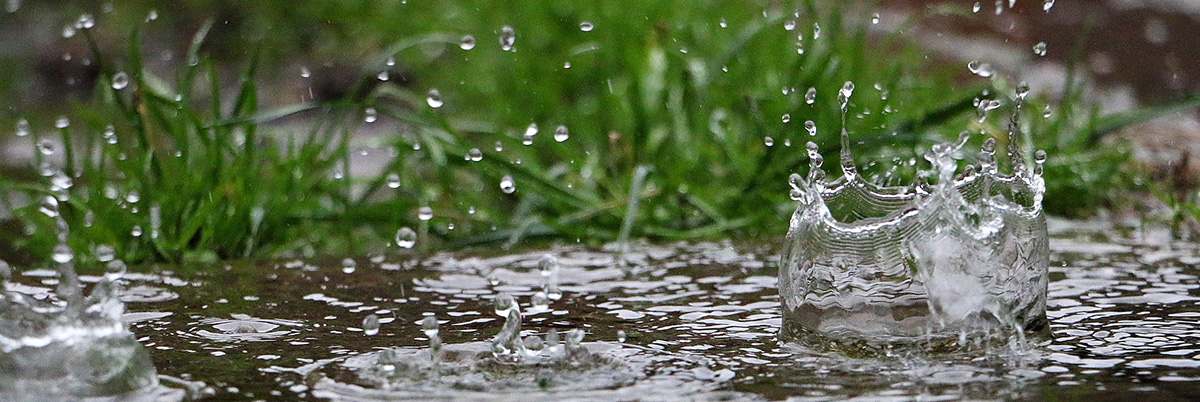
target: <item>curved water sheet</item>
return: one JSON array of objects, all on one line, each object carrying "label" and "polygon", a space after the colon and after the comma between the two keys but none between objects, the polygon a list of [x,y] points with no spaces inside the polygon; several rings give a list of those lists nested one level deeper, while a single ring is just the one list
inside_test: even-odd
[{"label": "curved water sheet", "polygon": [[[96,282],[87,296],[83,295],[81,282],[72,265],[73,254],[64,244],[55,249],[57,271],[31,270],[25,275],[42,278],[42,284],[55,285],[58,289],[10,282],[12,269],[0,260],[0,271],[3,275],[3,292],[0,296],[0,399],[13,401],[28,400],[130,400],[163,401],[181,400],[190,393],[182,389],[163,387],[147,352],[127,328],[127,322],[147,318],[136,315],[126,316],[120,292],[124,264],[117,260],[110,263],[108,273],[102,277],[83,277],[83,281]],[[194,391],[204,387],[189,381],[162,378]],[[150,285],[137,285],[149,290]],[[165,300],[162,296],[152,300]]]},{"label": "curved water sheet", "polygon": [[1045,189],[1041,176],[1045,153],[1038,152],[1034,164],[1026,165],[1014,144],[1008,152],[1012,174],[1002,173],[997,169],[994,138],[985,140],[977,161],[957,176],[955,157],[970,137],[964,132],[957,143],[935,144],[925,156],[932,169],[918,172],[919,180],[911,186],[880,187],[859,176],[848,148],[848,134],[842,132],[842,178],[827,182],[816,145],[809,142],[810,172],[807,178],[792,175],[793,198],[801,202],[790,222],[779,273],[784,319],[781,338],[811,347],[827,346],[859,352],[875,352],[899,344],[919,345],[924,350],[942,350],[1022,339],[1027,332],[1045,335],[1046,327],[1045,309],[1049,250],[1041,200]]}]

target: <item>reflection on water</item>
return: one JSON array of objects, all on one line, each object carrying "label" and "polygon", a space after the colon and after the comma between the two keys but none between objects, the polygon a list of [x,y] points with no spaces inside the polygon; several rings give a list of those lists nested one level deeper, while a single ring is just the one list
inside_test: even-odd
[{"label": "reflection on water", "polygon": [[[1200,396],[1195,383],[1200,377],[1200,246],[1169,241],[1153,233],[1136,233],[1137,240],[1096,236],[1113,229],[1052,221],[1048,312],[1054,339],[1028,350],[1001,350],[986,354],[931,354],[895,349],[887,356],[861,359],[779,345],[781,313],[775,278],[777,255],[775,249],[722,243],[635,246],[620,265],[616,251],[565,247],[522,253],[472,252],[434,255],[421,260],[395,256],[376,262],[361,261],[353,274],[344,273],[340,259],[282,262],[257,268],[242,266],[191,273],[124,278],[126,288],[149,285],[179,296],[128,302],[125,320],[160,372],[187,381],[204,381],[221,395],[263,399],[498,399],[737,399],[862,400],[1048,398],[1187,400]],[[554,366],[553,360],[528,360],[525,365],[495,360],[491,344],[506,320],[496,315],[495,297],[511,294],[523,313],[519,337],[547,340],[552,329],[562,337],[576,327],[586,333],[582,344],[597,363],[593,366]],[[563,296],[539,311],[530,302],[548,284],[538,265],[547,252],[558,259],[555,281]],[[421,322],[434,313],[442,349],[441,370],[431,372],[430,339]],[[45,291],[47,276],[26,273],[7,286]],[[361,327],[368,314],[379,317],[379,333],[367,337]]]}]

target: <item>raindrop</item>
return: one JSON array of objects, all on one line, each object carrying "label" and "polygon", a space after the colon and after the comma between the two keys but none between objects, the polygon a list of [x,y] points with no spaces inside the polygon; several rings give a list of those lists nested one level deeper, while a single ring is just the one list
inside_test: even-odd
[{"label": "raindrop", "polygon": [[436,89],[431,89],[428,93],[426,99],[427,104],[432,108],[440,108],[444,103],[441,96],[440,92]]},{"label": "raindrop", "polygon": [[39,211],[51,218],[55,218],[59,216],[59,202],[55,197],[51,196],[47,196],[42,199],[42,202],[39,207]]},{"label": "raindrop", "polygon": [[73,37],[76,33],[76,31],[74,27],[70,25],[64,26],[61,37],[65,38],[69,38]]},{"label": "raindrop", "polygon": [[54,155],[54,146],[49,140],[45,139],[38,140],[37,146],[40,153],[46,156]]},{"label": "raindrop", "polygon": [[525,138],[526,137],[531,137],[537,134],[539,131],[538,125],[535,123],[531,123],[526,129],[524,133]]},{"label": "raindrop", "polygon": [[5,11],[9,13],[14,13],[20,8],[21,2],[20,0],[7,0],[6,2]]},{"label": "raindrop", "polygon": [[514,29],[510,26],[502,26],[501,32],[499,36],[499,42],[503,51],[511,51],[515,42],[516,37]]},{"label": "raindrop", "polygon": [[815,87],[810,87],[806,93],[805,96],[805,100],[806,104],[810,105],[814,104],[816,95],[816,91]]},{"label": "raindrop", "polygon": [[627,338],[626,332],[623,330],[618,330],[617,335],[617,342],[622,343],[626,342]]},{"label": "raindrop", "polygon": [[418,218],[423,221],[429,221],[433,216],[433,211],[431,207],[423,206],[418,209]]},{"label": "raindrop", "polygon": [[396,64],[395,59],[394,57],[388,57],[385,61],[385,65],[391,67],[389,66],[393,66]]},{"label": "raindrop", "polygon": [[52,254],[52,258],[56,263],[64,264],[72,261],[74,257],[72,250],[65,244],[60,243],[53,249]]},{"label": "raindrop", "polygon": [[136,237],[140,237],[142,234],[142,229],[140,225],[135,225],[131,230],[131,236]]},{"label": "raindrop", "polygon": [[80,29],[89,29],[93,28],[95,24],[95,20],[93,15],[89,13],[83,13],[77,20],[75,24],[75,28]]},{"label": "raindrop", "polygon": [[872,16],[871,21],[872,24],[878,24],[880,20],[880,16],[878,13],[874,13]]},{"label": "raindrop", "polygon": [[367,123],[374,123],[377,119],[377,111],[373,108],[366,108],[364,112],[364,121]]},{"label": "raindrop", "polygon": [[380,321],[378,316],[374,314],[371,314],[366,316],[363,320],[362,327],[364,334],[370,336],[376,335],[379,331],[380,327]]},{"label": "raindrop", "polygon": [[158,14],[156,10],[150,10],[146,18],[146,21],[153,21],[158,19]]},{"label": "raindrop", "polygon": [[847,111],[848,105],[849,100],[855,88],[853,82],[847,81],[839,91],[838,98],[839,103],[843,114]]},{"label": "raindrop", "polygon": [[112,261],[115,257],[115,250],[112,246],[104,245],[99,245],[94,248],[94,253],[98,261],[103,262],[107,262]]},{"label": "raindrop", "polygon": [[498,295],[495,299],[495,303],[494,312],[499,316],[504,317],[508,317],[511,311],[520,311],[513,297],[506,293]]},{"label": "raindrop", "polygon": [[586,21],[580,23],[580,27],[581,31],[585,32],[589,32],[593,30],[594,29],[594,25],[590,22]]},{"label": "raindrop", "polygon": [[804,126],[810,136],[815,136],[817,132],[817,127],[815,123],[811,120],[807,120],[806,122],[805,120]]},{"label": "raindrop", "polygon": [[69,127],[70,123],[69,119],[65,116],[62,116],[58,117],[55,123],[55,127],[61,129],[63,129]]},{"label": "raindrop", "polygon": [[791,119],[791,118],[790,114],[784,114],[781,119],[783,124],[789,123]]},{"label": "raindrop", "polygon": [[785,30],[790,31],[794,30],[796,26],[796,22],[795,18],[790,20],[786,21],[784,25]]},{"label": "raindrop", "polygon": [[768,136],[767,136],[765,137],[764,138],[764,142],[767,147],[771,147],[774,145],[774,141],[772,137]]},{"label": "raindrop", "polygon": [[506,175],[501,178],[500,185],[501,190],[506,194],[512,194],[515,190],[515,184],[512,177],[508,175]]},{"label": "raindrop", "polygon": [[473,49],[476,45],[476,39],[471,35],[464,35],[460,41],[459,47],[463,50],[469,50]]},{"label": "raindrop", "polygon": [[1034,53],[1039,56],[1045,56],[1047,51],[1046,49],[1047,45],[1044,41],[1042,42],[1038,42],[1033,48]]},{"label": "raindrop", "polygon": [[553,138],[554,137],[555,141],[560,143],[566,141],[569,137],[568,127],[561,125],[556,128]]},{"label": "raindrop", "polygon": [[431,315],[422,319],[421,324],[422,331],[426,336],[431,338],[437,336],[439,332],[439,324],[435,316]]},{"label": "raindrop", "polygon": [[482,160],[483,155],[480,149],[476,148],[471,148],[467,154],[467,160],[474,162],[478,162]]},{"label": "raindrop", "polygon": [[390,78],[389,72],[386,70],[382,70],[384,71],[379,72],[376,78],[380,81],[388,81]]},{"label": "raindrop", "polygon": [[533,313],[543,312],[549,310],[550,301],[544,292],[538,290],[531,298],[531,307],[530,311]]},{"label": "raindrop", "polygon": [[972,73],[985,78],[992,77],[993,73],[990,64],[985,63],[981,63],[977,60],[973,60],[968,63],[968,68]]},{"label": "raindrop", "polygon": [[1047,12],[1052,8],[1055,2],[1055,0],[1045,0],[1043,5],[1043,9],[1046,13]]},{"label": "raindrop", "polygon": [[975,2],[972,7],[972,11],[973,13],[977,13],[981,10],[982,6],[981,6],[980,2]]},{"label": "raindrop", "polygon": [[1051,110],[1049,105],[1046,105],[1043,110],[1043,114],[1042,114],[1044,118],[1050,118],[1052,114]]},{"label": "raindrop", "polygon": [[311,71],[306,67],[302,66],[300,69],[300,74],[302,78],[307,78],[311,77]]},{"label": "raindrop", "polygon": [[726,28],[728,27],[728,23],[727,22],[724,18],[720,18],[718,23],[721,29],[722,28]]},{"label": "raindrop", "polygon": [[121,90],[128,86],[129,82],[129,77],[127,73],[123,72],[117,72],[112,76],[112,80],[111,84],[113,89],[117,90]]},{"label": "raindrop", "polygon": [[387,176],[386,181],[389,188],[395,189],[400,187],[400,178],[398,173],[392,172]]},{"label": "raindrop", "polygon": [[502,152],[504,148],[503,149],[503,144],[499,141],[498,140],[495,144],[495,148],[494,148],[496,152]]},{"label": "raindrop", "polygon": [[102,138],[105,139],[108,144],[117,144],[117,139],[115,133],[115,129],[112,125],[108,125],[105,129],[102,135]]},{"label": "raindrop", "polygon": [[403,227],[398,230],[395,237],[396,245],[402,248],[409,249],[415,245],[417,235],[415,231],[408,227]]},{"label": "raindrop", "polygon": [[813,30],[813,39],[819,39],[821,31],[821,29],[818,23],[814,23]]},{"label": "raindrop", "polygon": [[19,137],[23,137],[29,135],[31,131],[30,123],[25,118],[21,118],[15,123],[16,135]]},{"label": "raindrop", "polygon": [[351,258],[347,258],[342,261],[342,271],[347,274],[351,274],[351,273],[355,272],[357,265],[356,261]]},{"label": "raindrop", "polygon": [[115,281],[119,279],[124,275],[127,270],[127,265],[121,260],[113,260],[107,264],[105,268],[105,272],[104,276],[110,281]]},{"label": "raindrop", "polygon": [[558,259],[552,255],[546,254],[541,257],[538,263],[539,271],[542,277],[548,278],[557,273],[560,266]]}]

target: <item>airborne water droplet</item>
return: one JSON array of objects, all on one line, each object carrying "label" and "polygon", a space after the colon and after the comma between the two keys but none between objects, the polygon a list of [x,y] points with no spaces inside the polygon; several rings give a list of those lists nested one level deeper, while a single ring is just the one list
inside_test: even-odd
[{"label": "airborne water droplet", "polygon": [[556,273],[560,266],[558,259],[554,255],[546,254],[539,259],[538,266],[539,271],[542,277],[550,277]]},{"label": "airborne water droplet", "polygon": [[538,125],[535,123],[531,123],[526,129],[524,133],[525,138],[526,137],[531,137],[537,134],[539,131]]},{"label": "airborne water droplet", "polygon": [[617,342],[622,343],[626,342],[627,338],[626,332],[623,330],[618,330],[617,335]]},{"label": "airborne water droplet", "polygon": [[502,26],[501,32],[499,36],[499,43],[503,51],[511,51],[514,45],[515,41],[515,33],[514,29],[510,26]]},{"label": "airborne water droplet", "polygon": [[795,19],[791,19],[791,20],[786,21],[784,25],[785,30],[790,31],[794,30],[796,26],[797,23]]},{"label": "airborne water droplet", "polygon": [[594,25],[590,22],[586,21],[580,23],[580,27],[581,31],[585,32],[589,32],[593,30],[594,29]]},{"label": "airborne water droplet", "polygon": [[380,321],[378,316],[374,314],[370,314],[365,317],[362,324],[362,328],[365,335],[371,336],[375,335],[379,332],[380,326]]},{"label": "airborne water droplet", "polygon": [[460,41],[459,47],[463,50],[469,50],[473,49],[476,45],[476,39],[471,35],[464,35]]},{"label": "airborne water droplet", "polygon": [[357,265],[356,261],[350,258],[347,258],[342,261],[342,271],[347,274],[351,274],[351,273],[355,272]]},{"label": "airborne water droplet", "polygon": [[1055,0],[1045,0],[1043,5],[1043,9],[1046,13],[1047,12],[1052,8],[1055,2]]},{"label": "airborne water droplet", "polygon": [[401,183],[400,182],[400,178],[398,173],[393,172],[388,175],[386,179],[387,183],[387,187],[394,189],[399,188]]},{"label": "airborne water droplet", "polygon": [[990,64],[985,63],[981,63],[977,60],[973,60],[968,63],[968,68],[972,73],[985,78],[992,77],[993,73]]},{"label": "airborne water droplet", "polygon": [[415,245],[417,235],[414,230],[408,227],[403,227],[398,230],[395,237],[396,245],[402,248],[409,249]]},{"label": "airborne water droplet", "polygon": [[366,108],[364,112],[364,121],[367,123],[374,123],[377,119],[377,111],[373,108]]},{"label": "airborne water droplet", "polygon": [[113,260],[107,264],[105,270],[105,277],[110,281],[115,281],[119,279],[124,275],[127,270],[127,265],[121,260]]},{"label": "airborne water droplet", "polygon": [[16,135],[19,137],[23,137],[29,135],[31,131],[30,123],[25,118],[21,118],[15,123]]},{"label": "airborne water droplet", "polygon": [[565,125],[561,125],[556,128],[553,138],[556,140],[554,141],[561,143],[565,141],[569,138],[569,133],[568,129]]},{"label": "airborne water droplet", "polygon": [[99,245],[95,247],[94,252],[97,260],[101,262],[107,262],[112,261],[115,257],[115,250],[112,246],[104,245]]},{"label": "airborne water droplet", "polygon": [[123,72],[116,72],[112,77],[111,85],[113,89],[117,90],[121,90],[128,86],[129,82],[129,77],[127,73]]},{"label": "airborne water droplet", "polygon": [[430,90],[427,95],[426,100],[427,104],[432,108],[440,108],[443,104],[442,96],[439,91],[435,88]]},{"label": "airborne water droplet", "polygon": [[810,136],[815,136],[817,132],[817,128],[815,123],[811,120],[807,120],[804,124],[805,128]]},{"label": "airborne water droplet", "polygon": [[64,264],[72,261],[74,257],[74,254],[70,248],[65,244],[58,244],[53,250],[52,254],[52,258],[56,263]]},{"label": "airborne water droplet", "polygon": [[70,124],[70,120],[65,116],[61,116],[59,117],[58,117],[55,123],[55,127],[61,129],[67,128]]},{"label": "airborne water droplet", "polygon": [[783,124],[784,122],[785,124],[790,122],[791,118],[790,114],[784,114],[781,119]]},{"label": "airborne water droplet", "polygon": [[431,338],[437,336],[439,332],[439,324],[435,316],[426,316],[421,322],[422,331],[426,336]]},{"label": "airborne water droplet", "polygon": [[500,185],[501,190],[506,194],[512,194],[515,190],[515,184],[512,177],[508,175],[506,175],[501,178]]},{"label": "airborne water droplet", "polygon": [[468,160],[474,162],[478,162],[482,160],[483,156],[482,151],[477,148],[471,148],[468,152],[466,156]]},{"label": "airborne water droplet", "polygon": [[980,2],[975,2],[972,7],[972,11],[973,13],[977,13],[981,10],[982,6],[981,6]]},{"label": "airborne water droplet", "polygon": [[821,29],[818,23],[814,23],[813,30],[813,39],[819,39],[821,33]]},{"label": "airborne water droplet", "polygon": [[816,91],[815,87],[810,87],[806,93],[805,96],[805,102],[810,105],[814,104],[816,95]]},{"label": "airborne water droplet", "polygon": [[721,29],[722,28],[726,28],[728,27],[728,23],[727,22],[724,18],[720,18],[718,23]]},{"label": "airborne water droplet", "polygon": [[501,317],[508,317],[510,311],[519,310],[514,298],[510,294],[504,293],[495,297],[494,312]]},{"label": "airborne water droplet", "polygon": [[878,13],[874,13],[872,16],[871,21],[872,24],[878,24],[880,20],[880,16]]},{"label": "airborne water droplet", "polygon": [[1045,42],[1044,41],[1042,42],[1038,42],[1033,48],[1034,53],[1039,56],[1045,56],[1047,52],[1047,46]]},{"label": "airborne water droplet", "polygon": [[427,221],[431,220],[433,216],[433,212],[431,207],[423,206],[418,209],[418,218],[423,221]]}]

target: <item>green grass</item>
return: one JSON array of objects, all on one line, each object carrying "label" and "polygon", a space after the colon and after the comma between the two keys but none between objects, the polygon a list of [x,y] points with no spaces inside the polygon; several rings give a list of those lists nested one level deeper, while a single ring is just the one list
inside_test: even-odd
[{"label": "green grass", "polygon": [[[983,123],[976,121],[974,97],[1009,99],[1016,84],[1001,79],[965,78],[965,63],[936,63],[897,33],[868,34],[871,4],[803,1],[757,6],[731,2],[674,0],[585,3],[564,1],[379,4],[350,1],[307,7],[283,7],[280,1],[247,6],[243,24],[260,21],[255,33],[204,43],[210,25],[203,25],[174,77],[156,77],[143,67],[141,26],[133,29],[123,53],[107,48],[114,27],[82,32],[76,40],[89,41],[102,75],[92,98],[70,106],[71,127],[61,130],[70,162],[63,169],[76,177],[62,209],[76,250],[114,244],[125,260],[148,261],[279,256],[283,254],[351,254],[384,249],[400,227],[416,228],[420,248],[505,245],[536,239],[595,244],[631,237],[663,241],[783,235],[794,203],[788,199],[787,174],[808,169],[803,144],[811,139],[834,162],[841,122],[836,93],[847,80],[856,83],[847,124],[859,166],[869,178],[966,129],[1005,139],[1008,105]],[[1119,149],[1095,147],[1099,132],[1122,120],[1097,117],[1073,88],[1049,119],[1040,116],[1044,101],[1031,98],[1022,115],[1022,131],[1049,153],[1047,210],[1077,217],[1102,206],[1122,181],[1112,179],[1128,155]],[[261,67],[296,61],[289,51],[304,48],[321,55],[337,49],[360,64],[359,81],[343,101],[303,103],[259,111]],[[362,124],[367,107],[403,128],[382,138],[396,156],[379,176],[334,178],[334,171],[345,171],[352,151],[348,134]],[[0,180],[0,190],[31,233],[5,239],[32,254],[45,256],[54,243],[53,223],[32,205],[20,206],[20,193],[36,201],[51,193],[46,179]],[[237,85],[223,85],[219,72],[230,47],[245,49]],[[300,115],[318,122],[303,132],[287,132],[274,122]],[[516,30],[515,52],[501,51],[496,34],[506,24]],[[128,72],[134,82],[126,89],[112,89],[110,78],[118,71]],[[425,104],[426,93],[438,88],[446,104],[436,109]],[[540,126],[531,146],[521,144],[530,122]],[[460,37],[470,34],[479,42],[471,51],[459,49]],[[159,236],[151,236],[151,208],[160,210]],[[99,135],[111,124],[119,141],[108,146]],[[569,128],[569,139],[560,143],[552,138],[559,124]],[[499,184],[506,175],[514,180],[515,192],[505,193]],[[915,171],[909,165],[889,181],[902,182]],[[474,147],[484,155],[477,163],[463,158]],[[418,220],[419,207],[432,208],[432,220]],[[818,135],[809,137],[803,121],[815,121]],[[387,187],[389,174],[400,176],[400,188]],[[804,94],[816,88],[816,103],[807,105]],[[382,83],[374,77],[386,68],[392,78]],[[579,28],[584,20],[596,27],[588,33]],[[136,190],[139,202],[122,201]],[[182,18],[160,9],[164,19]],[[132,16],[145,11],[131,4]],[[273,74],[267,82],[287,81]],[[129,235],[139,225],[143,236]]]}]

